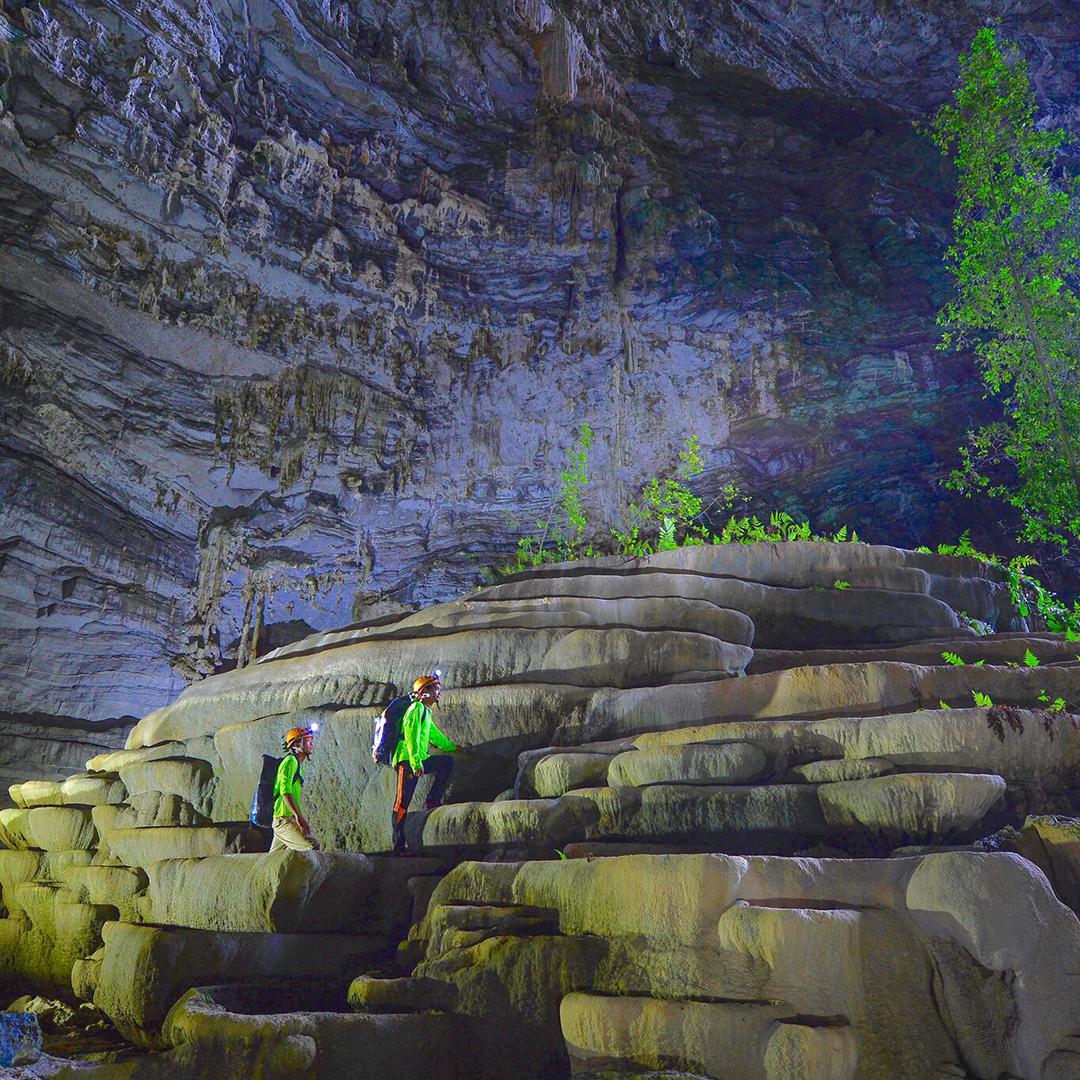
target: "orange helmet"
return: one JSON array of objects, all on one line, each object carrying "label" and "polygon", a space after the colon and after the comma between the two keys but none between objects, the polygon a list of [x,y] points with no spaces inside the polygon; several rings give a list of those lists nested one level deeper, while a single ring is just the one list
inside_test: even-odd
[{"label": "orange helmet", "polygon": [[314,735],[317,728],[316,724],[303,727],[295,727],[286,732],[282,739],[282,749],[287,751],[297,742],[309,735]]},{"label": "orange helmet", "polygon": [[412,685],[412,691],[413,695],[418,695],[428,686],[434,684],[439,684],[441,681],[441,672],[437,670],[432,674],[423,676],[417,678]]}]

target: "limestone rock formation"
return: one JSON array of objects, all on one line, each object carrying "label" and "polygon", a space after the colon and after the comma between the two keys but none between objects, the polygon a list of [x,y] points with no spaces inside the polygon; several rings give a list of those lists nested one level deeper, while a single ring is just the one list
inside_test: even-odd
[{"label": "limestone rock formation", "polygon": [[548,512],[564,453],[583,420],[596,432],[586,503],[605,536],[643,479],[668,469],[688,432],[702,438],[707,499],[733,479],[764,500],[789,499],[827,525],[847,520],[875,539],[949,539],[965,526],[938,481],[952,466],[958,436],[984,409],[969,360],[935,353],[933,314],[947,294],[941,258],[949,218],[949,177],[936,151],[912,127],[948,94],[958,53],[991,15],[1021,44],[1051,123],[1074,121],[1079,31],[1068,4],[851,0],[764,0],[754,5],[628,0],[586,6],[529,0],[476,2],[203,4],[115,2],[106,12],[69,2],[35,5],[9,0],[0,12],[0,593],[0,719],[140,717],[173,699],[188,680],[308,635],[458,594]]},{"label": "limestone rock formation", "polygon": [[[96,755],[70,780],[13,784],[14,807],[0,811],[0,969],[12,993],[34,991],[92,1004],[132,1046],[126,1058],[78,1070],[80,1080],[170,1080],[258,1075],[340,1080],[354,1062],[416,1069],[437,1079],[680,1076],[730,1080],[906,1080],[1010,1076],[1031,1080],[1078,1075],[1080,966],[1080,728],[1069,712],[1042,709],[1041,698],[1080,699],[1080,665],[1065,639],[1027,626],[1000,580],[974,563],[860,544],[793,544],[693,548],[640,560],[609,559],[543,571],[427,609],[293,642],[241,670],[207,679],[137,722],[123,749]],[[445,806],[420,810],[430,780],[422,779],[405,830],[418,858],[389,857],[392,773],[371,763],[372,718],[410,675],[440,663],[447,674],[437,721],[461,748]],[[265,754],[276,752],[282,730],[317,717],[321,724],[302,794],[305,812],[328,851],[265,853],[266,837],[243,819]],[[979,637],[952,605],[960,597],[998,632]],[[753,675],[760,624],[770,663]],[[950,666],[939,654],[962,649],[972,663]],[[1041,663],[1009,667],[1020,646]],[[971,707],[973,690],[993,696],[994,707]],[[852,584],[842,591],[819,585],[839,575]]]}]

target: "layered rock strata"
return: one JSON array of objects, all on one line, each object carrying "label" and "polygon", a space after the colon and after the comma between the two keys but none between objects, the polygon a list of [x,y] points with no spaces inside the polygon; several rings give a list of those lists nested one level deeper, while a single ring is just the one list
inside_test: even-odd
[{"label": "layered rock strata", "polygon": [[119,0],[104,13],[73,2],[37,6],[10,0],[0,17],[0,592],[8,616],[0,630],[0,712],[99,719],[141,715],[171,700],[190,677],[375,613],[383,602],[428,603],[454,596],[509,554],[508,516],[521,533],[548,514],[565,453],[585,420],[595,432],[586,502],[598,536],[607,534],[644,478],[669,470],[688,432],[702,438],[706,502],[734,478],[763,500],[910,542],[955,537],[970,523],[936,481],[949,473],[962,432],[985,409],[969,361],[935,352],[952,184],[936,150],[911,127],[947,96],[960,52],[989,15],[1021,45],[1050,123],[1074,124],[1078,29],[1062,4],[899,3],[766,0],[753,6],[624,0],[606,5],[408,2],[242,5],[206,0],[195,19],[184,4]]}]

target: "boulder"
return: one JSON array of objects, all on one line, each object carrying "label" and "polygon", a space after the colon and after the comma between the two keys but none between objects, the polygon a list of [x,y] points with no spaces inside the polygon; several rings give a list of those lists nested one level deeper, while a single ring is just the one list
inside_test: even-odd
[{"label": "boulder", "polygon": [[[957,945],[983,970],[979,987],[992,980],[1004,980],[1009,988],[1010,1024],[1001,1024],[1006,1071],[1018,1076],[1044,1077],[1044,1064],[1056,1058],[1055,1069],[1070,1056],[1062,1050],[1075,1031],[1076,1002],[1080,978],[1080,923],[1072,912],[1056,898],[1043,874],[1016,854],[942,853],[920,859],[909,880],[905,896],[906,910],[923,934]],[[943,1010],[955,1016],[965,1016],[965,1009],[946,995]],[[962,982],[946,986],[947,995],[964,991]],[[955,1028],[962,1053],[965,1049],[965,1030]]]},{"label": "boulder", "polygon": [[627,786],[636,787],[659,783],[710,784],[744,784],[761,778],[768,765],[767,756],[751,742],[689,744],[677,747],[636,750],[620,754],[612,759],[608,772],[608,781],[612,787]]},{"label": "boulder", "polygon": [[607,754],[577,752],[547,754],[534,764],[532,775],[532,783],[536,793],[540,798],[557,797],[573,788],[605,785],[611,756]]},{"label": "boulder", "polygon": [[0,843],[6,848],[12,850],[25,850],[34,846],[28,832],[29,820],[29,809],[15,807],[0,809]]},{"label": "boulder", "polygon": [[[139,1070],[130,1080],[180,1080],[192,1076],[215,1080],[243,1076],[278,1078],[303,1076],[331,1080],[359,1075],[421,1077],[431,1080],[473,1080],[477,1077],[498,1075],[500,1058],[483,1052],[484,1025],[461,1015],[344,1013],[317,1002],[315,1008],[298,1009],[306,996],[281,987],[257,984],[250,987],[208,986],[185,993],[170,1011],[163,1026],[163,1039],[175,1049],[137,1061]],[[87,1080],[114,1080],[114,1076],[91,1076]]]},{"label": "boulder", "polygon": [[17,807],[26,808],[41,806],[61,805],[63,801],[60,782],[52,780],[29,780],[21,783],[10,785],[8,789],[10,797]]},{"label": "boulder", "polygon": [[[1059,899],[1080,916],[1080,819],[1055,816],[1036,816],[1027,818],[1023,826],[1019,851],[1042,869]],[[4,872],[0,869],[0,879]]]},{"label": "boulder", "polygon": [[103,928],[105,950],[93,1000],[127,1039],[145,1046],[163,1046],[160,1027],[173,1003],[192,986],[269,981],[291,984],[308,977],[343,979],[371,961],[383,947],[381,941],[351,935],[214,932],[190,929],[168,929],[109,922]]},{"label": "boulder", "polygon": [[362,975],[352,981],[348,991],[348,1001],[351,1008],[356,1012],[383,1013],[424,1012],[433,1010],[452,1011],[455,1003],[454,986],[437,980],[423,977],[391,978]]},{"label": "boulder", "polygon": [[833,783],[817,788],[823,814],[830,827],[847,831],[864,829],[895,838],[908,837],[943,837],[974,828],[1005,792],[1005,781],[999,776],[976,774],[903,773],[869,779]]},{"label": "boulder", "polygon": [[110,905],[116,909],[121,920],[128,922],[140,921],[141,916],[138,901],[145,893],[147,885],[147,876],[141,869],[122,866],[94,865],[77,866],[73,865],[61,869],[60,878],[64,885],[79,902],[102,905]]}]

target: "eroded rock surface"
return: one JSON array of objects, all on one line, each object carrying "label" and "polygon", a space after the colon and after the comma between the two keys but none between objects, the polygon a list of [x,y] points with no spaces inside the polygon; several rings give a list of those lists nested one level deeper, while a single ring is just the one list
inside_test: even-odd
[{"label": "eroded rock surface", "polygon": [[[134,726],[123,749],[97,754],[72,778],[12,785],[16,806],[0,811],[1,970],[13,986],[91,1003],[143,1054],[86,1069],[82,1080],[209,1080],[278,1069],[308,1080],[338,1080],[349,1063],[421,1063],[433,1078],[608,1079],[654,1074],[733,1080],[919,1080],[968,1076],[1067,1077],[1078,1060],[1080,731],[1069,714],[1040,711],[1041,700],[1080,697],[1080,670],[1063,638],[1026,628],[1000,582],[971,563],[864,545],[797,544],[684,550],[643,561],[601,560],[573,571],[550,569],[447,604],[297,641],[239,671],[206,679]],[[370,760],[376,710],[414,670],[445,669],[438,724],[461,745],[445,806],[421,811],[429,780],[421,780],[405,830],[420,858],[388,857],[393,775]],[[265,753],[278,753],[282,730],[318,718],[317,752],[305,768],[303,807],[328,851],[265,853],[266,838],[243,820]],[[752,675],[759,621],[773,644],[796,593],[817,630],[802,641],[789,625],[784,649],[768,649],[769,669]],[[950,605],[959,596],[1010,630],[979,638]],[[872,635],[883,649],[862,649],[871,612],[898,614]],[[963,667],[942,660],[955,646],[969,650]],[[819,588],[832,574],[853,582],[846,590]],[[973,691],[992,695],[995,707],[971,707]],[[1040,665],[1007,666],[1030,648]],[[845,651],[823,656],[821,633]]]},{"label": "eroded rock surface", "polygon": [[955,57],[987,17],[998,17],[1028,58],[1051,123],[1074,123],[1078,28],[1066,5],[937,4],[769,0],[746,6],[624,0],[603,6],[536,3],[274,4],[157,4],[152,21],[134,0],[99,11],[68,2],[38,7],[12,0],[3,7],[0,120],[0,488],[2,711],[98,719],[144,714],[172,699],[188,679],[318,631],[455,595],[509,553],[508,516],[522,531],[547,514],[564,453],[582,420],[595,429],[587,504],[604,535],[643,479],[668,468],[688,431],[702,438],[706,502],[732,477],[766,499],[788,493],[825,524],[846,520],[909,543],[965,528],[940,486],[960,434],[983,407],[969,361],[936,353],[933,314],[944,299],[950,180],[936,151],[910,125],[944,99],[955,77]]}]

